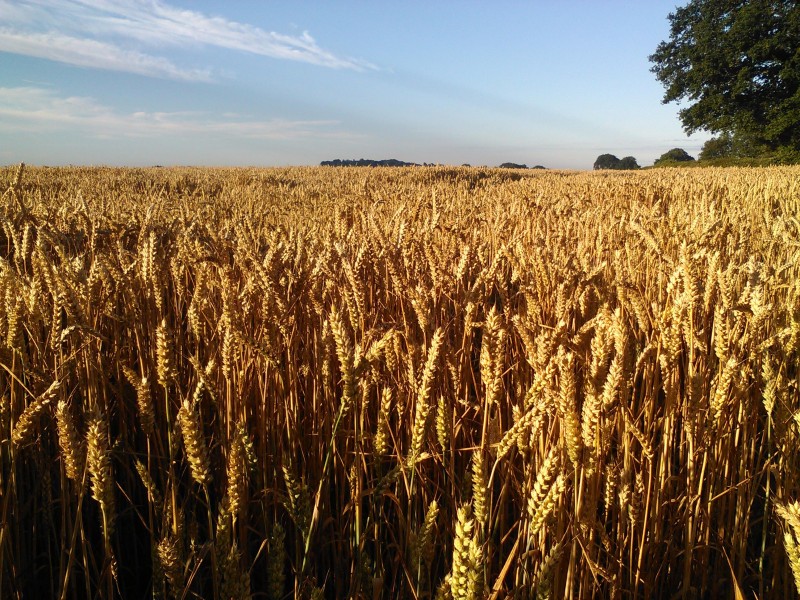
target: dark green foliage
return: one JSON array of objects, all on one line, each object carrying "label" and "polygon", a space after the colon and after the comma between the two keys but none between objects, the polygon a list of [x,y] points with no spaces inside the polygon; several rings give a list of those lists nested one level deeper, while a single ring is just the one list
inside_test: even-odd
[{"label": "dark green foliage", "polygon": [[669,162],[691,162],[695,160],[692,156],[687,153],[683,148],[673,148],[659,157],[659,158],[654,161],[654,165],[657,165]]},{"label": "dark green foliage", "polygon": [[594,170],[608,169],[619,170],[634,170],[640,168],[635,158],[631,156],[628,156],[621,159],[612,154],[605,154],[598,156],[593,166]]},{"label": "dark green foliage", "polygon": [[709,139],[703,146],[699,155],[700,160],[706,160],[722,158],[733,156],[733,137],[728,133],[724,133],[716,137]]},{"label": "dark green foliage", "polygon": [[618,168],[624,170],[635,170],[640,168],[635,157],[631,156],[626,156],[621,159]]},{"label": "dark green foliage", "polygon": [[593,166],[593,170],[606,169],[618,169],[621,162],[619,158],[614,155],[610,154],[605,154],[598,156]]},{"label": "dark green foliage", "polygon": [[[749,145],[769,150],[788,149],[790,154],[800,149],[800,4],[794,0],[692,0],[670,14],[670,39],[661,43],[650,57],[653,72],[666,89],[663,102],[688,101],[688,105],[678,113],[687,133],[705,130],[748,140]],[[725,144],[712,145],[711,152],[725,151]]]},{"label": "dark green foliage", "polygon": [[393,159],[377,160],[360,158],[362,159],[336,159],[329,161],[322,161],[319,166],[365,166],[370,167],[387,166],[391,167],[414,166],[420,166],[417,164]]},{"label": "dark green foliage", "polygon": [[708,160],[722,158],[732,159],[765,157],[770,154],[770,148],[752,138],[741,134],[737,135],[732,135],[726,131],[718,136],[707,141],[704,145],[699,156],[700,160]]}]

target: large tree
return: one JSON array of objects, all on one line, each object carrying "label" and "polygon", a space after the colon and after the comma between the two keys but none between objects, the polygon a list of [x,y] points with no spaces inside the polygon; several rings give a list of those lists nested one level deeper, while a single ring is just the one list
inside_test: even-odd
[{"label": "large tree", "polygon": [[670,39],[661,43],[650,57],[655,75],[665,87],[664,102],[684,101],[689,104],[678,112],[687,134],[701,130],[744,137],[772,149],[781,148],[800,149],[800,3],[796,0],[693,0],[669,15]]}]

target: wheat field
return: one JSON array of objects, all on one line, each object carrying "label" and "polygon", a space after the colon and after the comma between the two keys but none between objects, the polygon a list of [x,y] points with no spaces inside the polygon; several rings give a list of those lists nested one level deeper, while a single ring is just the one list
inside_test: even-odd
[{"label": "wheat field", "polygon": [[800,168],[660,170],[634,172],[511,171],[473,168],[346,169],[8,168],[0,170],[0,468],[0,597],[5,598],[451,598],[455,600],[486,598],[796,598],[800,579]]}]

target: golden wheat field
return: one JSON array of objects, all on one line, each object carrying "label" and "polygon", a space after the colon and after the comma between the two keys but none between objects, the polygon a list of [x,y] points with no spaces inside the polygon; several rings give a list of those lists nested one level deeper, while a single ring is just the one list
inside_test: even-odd
[{"label": "golden wheat field", "polygon": [[434,167],[401,169],[215,169],[7,168],[0,170],[0,399],[0,597],[5,598],[327,598],[500,599],[796,598],[800,577],[800,168],[662,170],[589,173]]}]

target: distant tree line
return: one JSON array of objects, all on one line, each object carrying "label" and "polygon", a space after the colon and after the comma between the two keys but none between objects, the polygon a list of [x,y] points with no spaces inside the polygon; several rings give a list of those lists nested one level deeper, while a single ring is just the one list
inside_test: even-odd
[{"label": "distant tree line", "polygon": [[[612,154],[604,154],[597,157],[593,167],[596,170],[604,169],[621,170],[635,170],[640,168],[635,157],[629,156],[620,159]],[[654,161],[654,166],[666,166],[677,163],[683,163],[694,162],[695,158],[690,155],[682,148],[673,148],[663,154]]]},{"label": "distant tree line", "polygon": [[343,167],[347,166],[370,167],[394,167],[417,166],[421,166],[416,163],[406,162],[395,159],[376,160],[360,158],[361,159],[336,159],[329,161],[323,161],[319,164],[322,166],[328,166]]},{"label": "distant tree line", "polygon": [[[396,167],[419,166],[438,166],[434,163],[423,163],[423,165],[411,162],[406,162],[395,159],[376,160],[360,158],[361,159],[337,159],[321,162],[319,166],[350,167],[354,166],[361,167]],[[518,169],[528,169],[529,167],[525,164],[519,164],[510,162],[506,162],[499,165],[499,168]],[[541,165],[536,165],[530,169],[546,169]],[[461,166],[468,167],[471,166],[466,163]]]},{"label": "distant tree line", "polygon": [[545,167],[541,165],[537,165],[529,168],[526,164],[519,164],[511,162],[505,162],[501,164],[500,163],[499,168],[516,169],[545,169]]}]

